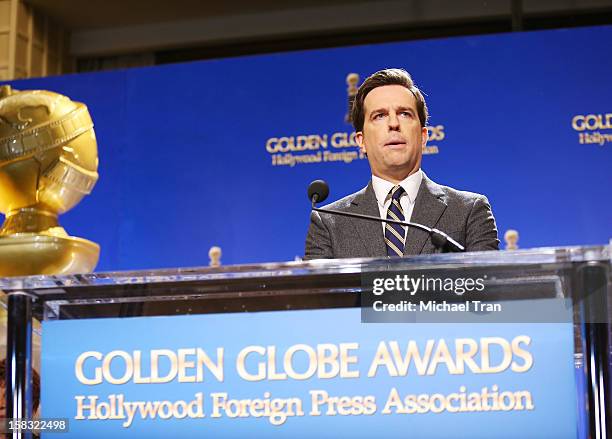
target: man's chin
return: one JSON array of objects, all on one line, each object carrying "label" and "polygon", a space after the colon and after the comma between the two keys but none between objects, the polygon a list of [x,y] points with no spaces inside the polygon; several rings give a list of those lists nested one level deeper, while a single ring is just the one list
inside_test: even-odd
[{"label": "man's chin", "polygon": [[392,157],[388,157],[391,159],[385,162],[385,167],[392,171],[396,171],[408,169],[411,169],[414,165],[413,161],[410,160],[405,157],[397,157],[394,161]]}]

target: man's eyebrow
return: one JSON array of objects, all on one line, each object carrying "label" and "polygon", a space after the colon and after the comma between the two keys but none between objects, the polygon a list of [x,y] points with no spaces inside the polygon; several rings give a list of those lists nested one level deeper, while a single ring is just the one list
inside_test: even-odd
[{"label": "man's eyebrow", "polygon": [[415,109],[411,107],[403,106],[398,106],[397,108],[396,106],[396,111],[402,110],[404,111],[408,110],[407,111],[415,112]]},{"label": "man's eyebrow", "polygon": [[379,108],[370,111],[369,115],[382,112],[388,112],[388,109],[386,108],[381,108],[383,107]]}]

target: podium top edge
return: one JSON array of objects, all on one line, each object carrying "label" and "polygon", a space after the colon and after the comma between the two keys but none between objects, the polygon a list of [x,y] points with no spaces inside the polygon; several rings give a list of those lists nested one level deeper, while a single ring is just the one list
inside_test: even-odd
[{"label": "podium top edge", "polygon": [[64,275],[41,275],[0,278],[0,290],[7,292],[70,287],[106,285],[147,284],[170,282],[198,281],[281,276],[304,276],[322,274],[357,274],[370,271],[409,270],[424,270],[437,268],[486,267],[498,265],[570,264],[584,262],[612,262],[612,245],[549,247],[508,251],[494,251],[421,255],[397,258],[320,259],[307,261],[273,262],[252,264],[228,265],[217,267],[187,267],[126,271],[104,272]]}]

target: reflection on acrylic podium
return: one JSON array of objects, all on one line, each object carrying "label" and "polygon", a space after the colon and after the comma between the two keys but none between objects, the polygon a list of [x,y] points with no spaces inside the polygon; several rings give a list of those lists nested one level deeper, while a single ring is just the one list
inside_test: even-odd
[{"label": "reflection on acrylic podium", "polygon": [[[170,434],[207,435],[218,437],[302,437],[335,435],[362,437],[455,437],[577,437],[606,438],[612,431],[610,424],[611,254],[609,246],[534,249],[517,251],[430,255],[401,259],[352,259],[61,276],[42,276],[0,279],[0,288],[7,294],[8,330],[7,418],[31,418],[32,318],[42,321],[41,419],[67,419],[69,427],[66,437],[166,437]],[[397,281],[441,279],[433,288],[397,288]],[[429,303],[417,313],[406,311],[410,303]],[[12,435],[27,438],[27,432]],[[453,288],[440,286],[449,281]]]}]

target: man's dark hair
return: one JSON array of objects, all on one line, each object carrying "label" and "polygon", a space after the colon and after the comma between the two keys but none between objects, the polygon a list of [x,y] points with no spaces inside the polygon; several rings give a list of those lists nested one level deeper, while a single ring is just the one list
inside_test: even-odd
[{"label": "man's dark hair", "polygon": [[367,78],[360,86],[354,100],[352,108],[351,117],[353,125],[356,131],[362,131],[365,117],[364,110],[364,101],[367,95],[374,89],[382,86],[391,85],[400,85],[405,87],[415,96],[418,115],[421,126],[425,128],[428,117],[428,109],[423,94],[415,85],[409,73],[402,69],[391,68],[378,71]]}]

